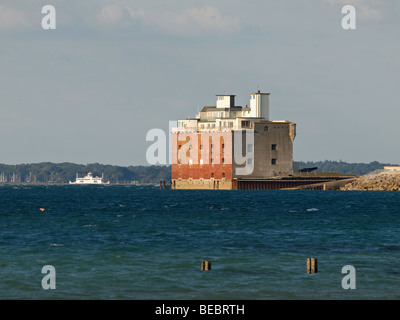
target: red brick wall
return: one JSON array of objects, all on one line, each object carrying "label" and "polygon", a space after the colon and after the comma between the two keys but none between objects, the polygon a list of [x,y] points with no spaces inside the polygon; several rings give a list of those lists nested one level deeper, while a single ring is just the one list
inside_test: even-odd
[{"label": "red brick wall", "polygon": [[[197,179],[201,178],[208,179],[212,178],[221,179],[225,173],[225,179],[232,179],[232,132],[208,132],[206,133],[172,133],[172,179],[190,179],[188,178]],[[204,164],[201,164],[201,158]],[[211,163],[213,158],[213,165]]]}]

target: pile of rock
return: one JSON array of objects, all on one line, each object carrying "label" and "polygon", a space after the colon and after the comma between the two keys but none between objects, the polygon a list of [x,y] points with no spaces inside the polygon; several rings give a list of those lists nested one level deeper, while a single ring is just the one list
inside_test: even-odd
[{"label": "pile of rock", "polygon": [[400,172],[388,171],[382,171],[384,172],[373,174],[375,173],[365,175],[360,177],[356,180],[340,188],[340,190],[365,190],[388,191],[400,191]]}]

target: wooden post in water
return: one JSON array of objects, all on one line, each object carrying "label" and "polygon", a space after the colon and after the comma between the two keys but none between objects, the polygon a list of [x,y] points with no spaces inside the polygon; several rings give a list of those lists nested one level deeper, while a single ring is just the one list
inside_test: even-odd
[{"label": "wooden post in water", "polygon": [[201,264],[201,270],[211,270],[211,262],[209,261],[202,261]]},{"label": "wooden post in water", "polygon": [[307,273],[317,273],[318,271],[317,262],[317,258],[307,258]]},{"label": "wooden post in water", "polygon": [[166,181],[164,180],[160,180],[160,189],[165,189],[166,187]]}]

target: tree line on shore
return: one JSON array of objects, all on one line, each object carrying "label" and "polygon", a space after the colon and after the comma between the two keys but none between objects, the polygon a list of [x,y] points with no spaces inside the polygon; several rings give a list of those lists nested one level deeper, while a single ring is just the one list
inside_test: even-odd
[{"label": "tree line on shore", "polygon": [[10,165],[0,164],[0,183],[67,183],[70,181],[75,181],[77,173],[81,178],[90,172],[95,176],[104,176],[104,182],[110,181],[110,183],[135,184],[155,183],[161,180],[171,180],[171,170],[170,166],[127,166],[127,167],[112,165],[105,165],[97,163],[90,164],[58,163],[45,162],[45,163]]},{"label": "tree line on shore", "polygon": [[327,160],[323,161],[306,161],[308,162],[300,161],[300,168],[306,168],[317,167],[316,172],[336,172],[346,174],[364,175],[376,170],[383,169],[384,166],[398,165],[399,164],[382,163],[375,161],[368,163],[349,163],[342,161],[332,161]]},{"label": "tree line on shore", "polygon": [[[95,176],[100,176],[104,175],[104,180],[112,183],[133,184],[159,183],[160,180],[170,181],[171,177],[171,166],[127,166],[105,165],[97,163],[90,164],[58,163],[44,162],[44,163],[10,165],[0,164],[0,183],[67,183],[75,180],[77,174],[81,177],[87,175],[89,171]],[[341,161],[332,161],[327,160],[323,161],[300,161],[300,168],[304,168],[317,167],[316,172],[329,172],[350,173],[358,175],[363,175],[391,164],[381,163],[376,161],[368,163],[349,163]]]}]

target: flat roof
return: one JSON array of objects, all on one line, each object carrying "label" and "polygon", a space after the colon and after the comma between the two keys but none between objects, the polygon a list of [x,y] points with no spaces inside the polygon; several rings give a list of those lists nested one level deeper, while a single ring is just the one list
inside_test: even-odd
[{"label": "flat roof", "polygon": [[204,106],[202,110],[199,112],[214,111],[228,111],[230,110],[237,111],[242,109],[242,106],[226,107],[222,108],[218,108],[215,106]]}]

